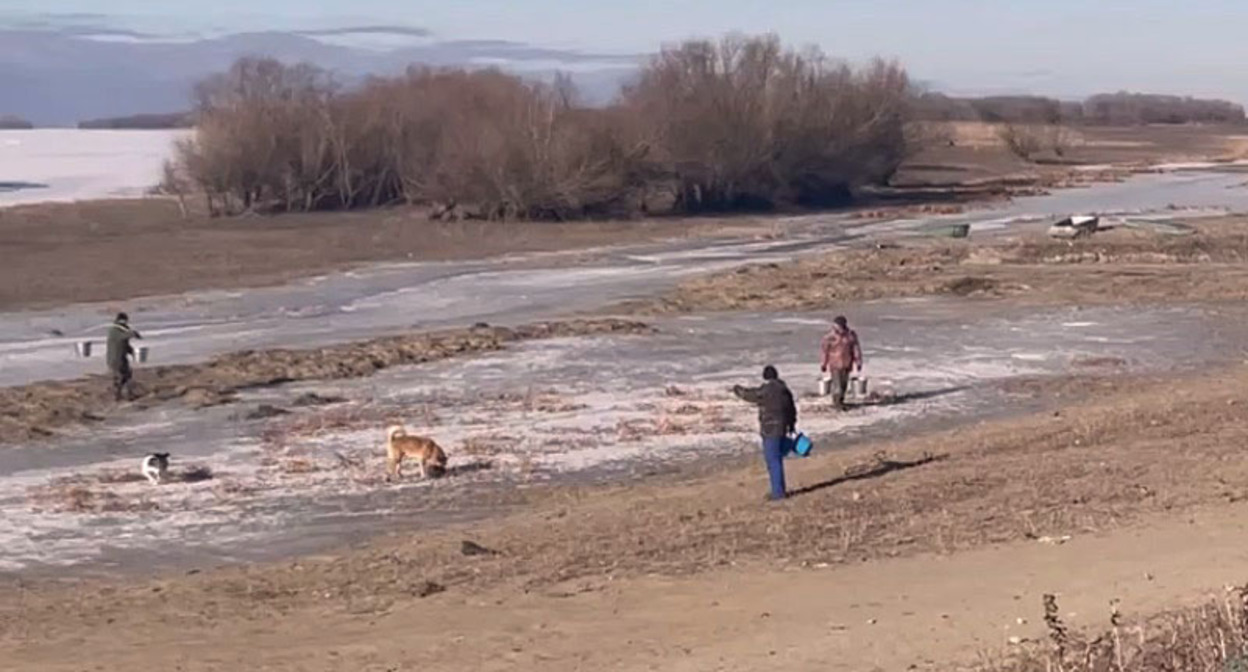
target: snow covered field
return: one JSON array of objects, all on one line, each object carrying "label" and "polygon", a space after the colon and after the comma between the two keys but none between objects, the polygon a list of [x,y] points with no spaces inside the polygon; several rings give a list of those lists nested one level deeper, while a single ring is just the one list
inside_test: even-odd
[{"label": "snow covered field", "polygon": [[175,140],[187,135],[190,131],[129,131],[54,129],[41,129],[26,131],[0,131],[0,207],[39,202],[68,201],[141,196],[160,181],[163,161],[170,157]]}]

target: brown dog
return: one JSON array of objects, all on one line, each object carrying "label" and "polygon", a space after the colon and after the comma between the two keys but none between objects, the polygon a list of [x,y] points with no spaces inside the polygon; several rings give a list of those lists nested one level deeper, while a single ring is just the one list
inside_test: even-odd
[{"label": "brown dog", "polygon": [[401,477],[401,465],[404,458],[411,458],[418,461],[422,478],[428,478],[432,467],[434,475],[442,475],[445,471],[447,463],[447,456],[441,447],[430,438],[411,435],[407,434],[403,426],[392,426],[387,429],[387,480],[392,477]]}]

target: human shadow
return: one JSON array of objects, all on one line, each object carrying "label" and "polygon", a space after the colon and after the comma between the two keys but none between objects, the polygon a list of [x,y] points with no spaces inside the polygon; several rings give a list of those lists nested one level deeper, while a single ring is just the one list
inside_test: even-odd
[{"label": "human shadow", "polygon": [[887,458],[883,453],[878,453],[874,456],[875,462],[871,464],[850,466],[846,469],[844,475],[812,485],[790,491],[789,496],[798,496],[810,494],[850,482],[878,478],[889,474],[919,467],[949,459],[947,454],[935,455],[927,453],[915,460],[895,460]]},{"label": "human shadow", "polygon": [[970,385],[963,385],[945,388],[904,393],[892,395],[884,395],[859,401],[849,400],[848,405],[865,407],[870,406],[892,406],[933,399],[965,391],[970,389]]}]

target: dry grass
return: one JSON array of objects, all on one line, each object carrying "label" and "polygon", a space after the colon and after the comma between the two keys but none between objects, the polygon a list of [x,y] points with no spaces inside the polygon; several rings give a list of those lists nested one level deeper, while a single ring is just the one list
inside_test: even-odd
[{"label": "dry grass", "polygon": [[[57,478],[46,484],[29,488],[28,493],[31,509],[36,512],[89,514],[132,513],[160,510],[160,506],[151,499],[148,492],[117,492],[116,486],[142,483],[146,489],[147,479],[136,471],[112,470],[103,470],[90,474],[80,474]],[[171,469],[166,483],[197,483],[214,479],[214,474],[210,468],[200,465],[195,465],[182,469]]]},{"label": "dry grass", "polygon": [[1068,129],[1071,134],[1070,146],[1066,149],[1063,164],[1107,165],[1117,167],[1098,175],[1087,171],[1071,172],[1071,166],[1052,163],[1037,165],[1021,160],[1006,150],[997,124],[982,122],[953,122],[937,125],[947,141],[933,144],[906,163],[892,181],[895,186],[916,187],[997,187],[996,192],[1004,194],[1013,191],[1040,193],[1046,188],[1073,186],[1091,181],[1118,181],[1135,171],[1146,171],[1155,163],[1231,159],[1244,155],[1242,128],[1234,126],[1190,125],[1110,127],[1097,126]]},{"label": "dry grass", "polygon": [[1049,641],[1037,643],[1023,643],[1019,650],[981,667],[980,672],[1240,672],[1248,669],[1248,587],[1228,588],[1223,598],[1195,608],[1163,614],[1137,623],[1127,623],[1121,618],[1116,602],[1108,605],[1107,630],[1090,637],[1071,631],[1060,619],[1056,597],[1049,595],[1044,598],[1045,620]]},{"label": "dry grass", "polygon": [[[1006,392],[1037,393],[1079,400],[1062,410],[822,454],[790,464],[790,483],[799,495],[777,506],[760,502],[766,482],[760,467],[718,469],[713,476],[674,483],[660,478],[613,488],[524,488],[512,494],[529,504],[523,513],[488,522],[391,539],[297,562],[232,568],[160,581],[155,594],[148,583],[43,589],[19,613],[33,629],[49,623],[62,633],[100,625],[116,614],[135,613],[166,618],[171,627],[199,627],[202,618],[265,619],[301,610],[345,609],[366,600],[409,600],[429,581],[461,594],[506,585],[532,590],[568,581],[647,575],[690,575],[730,566],[766,568],[770,571],[926,553],[951,553],[988,544],[1091,534],[1162,512],[1176,513],[1248,496],[1248,459],[1241,448],[1248,440],[1248,368],[1203,377],[1197,386],[1150,379],[1076,377],[1058,385],[1013,387]],[[1214,654],[1199,647],[1149,649],[1174,633],[1195,632],[1190,642],[1201,644],[1225,631],[1211,615],[1191,614],[1149,624],[1138,660],[1158,655],[1205,656],[1180,659],[1197,666]],[[499,553],[466,559],[459,550],[465,537]],[[168,606],[181,603],[212,605],[192,613]],[[1082,650],[1073,642],[1067,649],[1070,666]],[[1133,670],[1213,668],[1147,667],[1141,662]],[[695,401],[676,397],[673,407]],[[1079,672],[1107,667],[1068,667]]]},{"label": "dry grass", "polygon": [[[730,565],[810,566],[925,553],[950,553],[986,544],[1087,534],[1124,525],[1142,516],[1246,498],[1248,464],[1241,447],[1248,439],[1248,406],[1242,394],[1248,370],[1236,370],[1188,387],[1184,396],[1169,393],[1175,387],[1152,380],[1079,378],[1045,392],[1089,400],[1064,410],[916,438],[824,454],[792,464],[789,481],[799,495],[776,507],[761,503],[764,480],[757,466],[679,485],[652,482],[608,489],[528,489],[523,492],[536,506],[528,513],[462,530],[452,529],[345,552],[334,560],[302,562],[298,573],[279,566],[231,570],[166,588],[165,597],[172,600],[180,590],[216,593],[241,580],[283,597],[277,602],[239,602],[237,609],[287,609],[314,596],[331,595],[348,599],[402,595],[406,584],[391,580],[396,571],[411,580],[431,580],[455,590],[476,590],[512,580],[533,587],[585,577],[692,574]],[[455,545],[465,534],[502,554],[465,564]]]},{"label": "dry grass", "polygon": [[659,299],[637,301],[626,306],[641,314],[736,310],[804,310],[825,308],[846,302],[888,298],[943,295],[1009,298],[1020,302],[1052,304],[1151,303],[1234,300],[1248,298],[1248,234],[1241,219],[1231,218],[1198,223],[1195,235],[1179,236],[1124,229],[1104,232],[1086,240],[1054,241],[1039,233],[966,242],[928,241],[905,246],[843,251],[788,263],[751,266],[690,280]]},{"label": "dry grass", "polygon": [[90,488],[83,485],[49,485],[48,487],[32,489],[30,497],[32,511],[43,513],[105,514],[110,513],[133,513],[158,510],[160,506],[145,496],[127,497],[107,490]]},{"label": "dry grass", "polygon": [[182,220],[176,203],[164,198],[32,205],[3,209],[0,219],[0,310],[45,307],[82,302],[133,300],[138,297],[213,288],[242,288],[273,284],[374,262],[467,260],[530,252],[570,250],[673,238],[708,237],[738,233],[751,223],[708,219],[557,223],[464,221],[431,223],[424,208],[399,208],[357,213],[294,214],[263,218],[212,219],[199,211]]}]

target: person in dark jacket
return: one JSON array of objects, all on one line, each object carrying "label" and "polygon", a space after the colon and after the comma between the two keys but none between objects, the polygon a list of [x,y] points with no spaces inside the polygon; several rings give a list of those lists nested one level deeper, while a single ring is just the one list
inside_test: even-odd
[{"label": "person in dark jacket", "polygon": [[112,377],[115,399],[120,402],[123,397],[123,390],[127,399],[133,399],[132,381],[133,377],[130,359],[135,353],[130,341],[134,339],[141,339],[141,335],[135,330],[130,327],[127,314],[123,312],[117,315],[114,323],[110,326],[107,339],[106,360]]},{"label": "person in dark jacket", "polygon": [[760,387],[748,388],[738,385],[733,388],[734,395],[759,407],[759,422],[765,462],[769,473],[770,489],[769,500],[783,500],[787,495],[783,465],[784,445],[787,436],[795,432],[797,419],[797,411],[793,395],[785,383],[781,380],[775,367],[768,364],[763,371],[763,383]]}]

